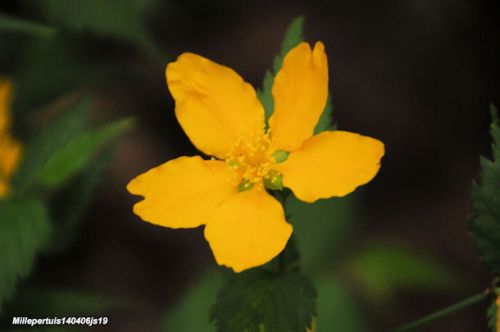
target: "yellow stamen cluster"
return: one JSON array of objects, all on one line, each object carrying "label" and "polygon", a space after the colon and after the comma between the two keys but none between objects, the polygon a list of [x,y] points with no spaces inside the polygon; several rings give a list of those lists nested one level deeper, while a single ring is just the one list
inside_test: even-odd
[{"label": "yellow stamen cluster", "polygon": [[243,191],[251,189],[256,185],[261,185],[265,179],[274,182],[279,180],[273,179],[281,174],[272,169],[276,162],[273,156],[269,135],[263,133],[259,133],[245,136],[239,139],[233,146],[230,153],[226,157],[227,164],[235,171],[235,175],[239,184],[239,190]]}]

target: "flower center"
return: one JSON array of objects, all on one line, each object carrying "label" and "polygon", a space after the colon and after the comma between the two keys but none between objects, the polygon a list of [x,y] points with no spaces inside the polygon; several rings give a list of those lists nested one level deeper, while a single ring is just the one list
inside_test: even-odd
[{"label": "flower center", "polygon": [[268,135],[263,133],[259,133],[242,138],[237,141],[226,158],[226,162],[234,171],[240,181],[239,186],[239,191],[244,191],[252,189],[256,184],[260,185],[264,184],[269,189],[282,189],[281,173],[273,169],[277,161],[271,148],[270,140]]}]

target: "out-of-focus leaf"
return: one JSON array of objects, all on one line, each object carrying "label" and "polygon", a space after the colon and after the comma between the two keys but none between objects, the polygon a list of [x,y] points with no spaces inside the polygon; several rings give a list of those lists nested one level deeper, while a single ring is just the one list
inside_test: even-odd
[{"label": "out-of-focus leaf", "polygon": [[490,305],[487,310],[487,314],[488,328],[490,332],[497,332],[497,327],[496,329],[498,316],[498,310],[497,305],[495,299],[494,299]]},{"label": "out-of-focus leaf", "polygon": [[475,245],[477,251],[482,261],[495,273],[500,273],[500,122],[496,108],[492,104],[491,111],[492,121],[490,131],[492,139],[492,148],[493,160],[481,157],[481,173],[478,182],[473,183],[471,192],[470,215],[468,223],[469,229],[469,233]]},{"label": "out-of-focus leaf", "polygon": [[333,276],[325,276],[315,282],[318,294],[317,305],[316,332],[329,332],[333,330],[337,331],[360,332],[365,332],[369,330],[367,322],[364,315],[346,286],[338,279]]},{"label": "out-of-focus leaf", "polygon": [[349,269],[353,276],[363,287],[365,294],[378,302],[389,299],[398,291],[403,289],[410,290],[448,290],[460,287],[464,284],[464,280],[460,278],[459,274],[453,272],[429,257],[415,254],[403,247],[396,244],[381,243],[368,246],[350,261]]},{"label": "out-of-focus leaf", "polygon": [[25,278],[31,271],[36,255],[43,247],[46,243],[50,234],[50,226],[46,209],[44,205],[37,200],[29,199],[22,200],[18,199],[8,199],[4,200],[0,200],[0,311],[4,302],[10,298],[14,291],[19,279]]},{"label": "out-of-focus leaf", "polygon": [[18,33],[28,34],[46,38],[53,36],[56,30],[52,27],[40,23],[32,22],[0,13],[0,32],[4,31]]},{"label": "out-of-focus leaf", "polygon": [[38,182],[42,185],[50,187],[57,186],[69,179],[73,175],[84,167],[98,149],[111,140],[115,138],[126,130],[131,127],[132,123],[131,119],[120,120],[96,130],[84,133],[68,142],[60,149],[52,154],[45,164],[39,165],[38,176]]},{"label": "out-of-focus leaf", "polygon": [[52,236],[53,240],[48,242],[47,252],[54,252],[61,251],[65,249],[74,242],[76,236],[79,228],[79,223],[89,203],[92,198],[92,194],[103,175],[113,155],[113,147],[109,146],[96,157],[92,161],[82,174],[78,176],[67,184],[60,192],[58,192],[51,203],[51,209],[52,219],[55,226]]},{"label": "out-of-focus leaf", "polygon": [[131,126],[133,120],[129,119],[119,120],[95,130],[86,130],[87,120],[87,111],[90,101],[86,98],[61,114],[37,135],[30,139],[22,160],[20,168],[13,181],[16,191],[22,193],[35,186],[42,186],[50,188],[60,185],[83,168],[98,150]]},{"label": "out-of-focus leaf", "polygon": [[210,309],[216,299],[217,290],[222,286],[227,278],[219,271],[214,271],[208,273],[184,296],[179,304],[171,311],[166,314],[163,325],[163,331],[168,332],[172,331],[181,332],[197,332],[201,331],[206,332],[215,331],[214,327],[210,322]]},{"label": "out-of-focus leaf", "polygon": [[235,275],[219,290],[216,302],[212,308],[211,317],[215,324],[217,332],[235,332],[239,331],[254,332],[270,331],[277,332],[302,332],[311,326],[312,319],[316,314],[316,306],[315,302],[316,294],[315,290],[308,278],[295,272],[276,273],[261,269],[252,269]]},{"label": "out-of-focus leaf", "polygon": [[48,123],[49,124],[40,130],[32,137],[28,139],[28,143],[24,150],[20,166],[13,180],[13,185],[18,192],[24,192],[31,186],[38,176],[40,167],[48,162],[52,155],[63,148],[67,143],[74,140],[85,131],[88,125],[88,109],[90,102],[90,98],[85,98],[58,115]]},{"label": "out-of-focus leaf", "polygon": [[147,24],[146,13],[153,8],[155,1],[150,0],[146,1],[132,0],[74,0],[70,1],[50,0],[38,0],[38,5],[47,18],[49,22],[63,26],[70,30],[77,31],[85,31],[115,38],[133,43],[147,50],[156,52],[153,40],[146,28]]},{"label": "out-of-focus leaf", "polygon": [[309,273],[315,272],[325,267],[325,265],[330,266],[334,263],[334,258],[338,256],[338,247],[352,228],[356,218],[353,207],[352,201],[355,197],[343,198],[344,199],[333,198],[325,200],[320,200],[313,204],[304,203],[291,195],[286,204],[286,212],[290,217],[290,221],[294,227],[294,235],[300,255],[302,267]]}]

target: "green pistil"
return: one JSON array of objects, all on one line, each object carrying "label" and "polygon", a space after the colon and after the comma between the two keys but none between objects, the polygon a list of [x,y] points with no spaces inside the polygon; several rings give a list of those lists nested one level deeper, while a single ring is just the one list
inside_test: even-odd
[{"label": "green pistil", "polygon": [[282,150],[276,150],[272,155],[273,158],[276,163],[281,163],[287,160],[289,153]]},{"label": "green pistil", "polygon": [[267,189],[274,190],[282,190],[283,188],[283,179],[282,174],[277,171],[271,170],[268,175],[263,180],[264,185]]},{"label": "green pistil", "polygon": [[240,183],[238,187],[238,191],[241,192],[247,191],[253,188],[255,184],[255,183],[249,181],[245,179]]}]

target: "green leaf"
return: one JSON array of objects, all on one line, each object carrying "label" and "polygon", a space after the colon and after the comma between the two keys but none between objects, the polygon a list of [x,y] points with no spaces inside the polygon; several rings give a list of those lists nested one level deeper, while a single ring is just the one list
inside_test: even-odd
[{"label": "green leaf", "polygon": [[32,186],[38,176],[41,167],[46,164],[51,157],[58,151],[64,148],[67,143],[76,139],[85,131],[88,126],[88,108],[90,104],[90,98],[85,98],[80,101],[59,114],[53,119],[43,128],[37,131],[35,135],[29,139],[27,145],[24,150],[20,166],[13,180],[13,185],[16,190],[22,193]]},{"label": "green leaf", "polygon": [[78,234],[79,226],[83,215],[93,196],[92,194],[98,184],[109,164],[113,155],[113,146],[109,146],[97,156],[81,174],[71,181],[61,190],[57,192],[51,203],[51,215],[55,228],[52,234],[53,241],[50,241],[46,251],[51,253],[65,250],[73,243]]},{"label": "green leaf", "polygon": [[130,42],[145,49],[157,53],[150,33],[146,30],[147,22],[146,13],[152,9],[156,1],[124,0],[74,0],[70,1],[50,0],[39,0],[37,3],[41,10],[50,22],[61,25],[72,31],[81,32],[90,32]]},{"label": "green leaf", "polygon": [[39,166],[38,177],[38,182],[42,185],[49,187],[54,187],[59,185],[67,180],[73,175],[84,167],[98,149],[111,140],[115,138],[124,131],[130,128],[133,123],[131,119],[120,120],[96,130],[84,133],[72,140],[68,142],[59,150],[54,152],[50,158],[44,164]]},{"label": "green leaf", "polygon": [[219,290],[216,303],[212,308],[211,317],[216,326],[216,331],[222,332],[303,332],[311,326],[312,320],[316,313],[316,307],[315,303],[316,293],[314,288],[308,278],[295,272],[289,271],[285,273],[276,273],[262,269],[252,269],[235,275]]},{"label": "green leaf", "polygon": [[332,331],[332,327],[335,327],[335,331],[362,332],[368,331],[368,324],[363,313],[353,297],[347,286],[343,284],[341,280],[333,276],[326,276],[321,278],[316,282],[318,294],[317,306],[318,310],[316,321],[316,332],[328,332]]},{"label": "green leaf", "polygon": [[353,203],[354,197],[344,198],[340,199],[334,198],[324,200],[320,200],[312,204],[302,202],[293,196],[290,196],[286,204],[286,211],[294,228],[294,236],[301,259],[302,266],[309,274],[325,268],[330,268],[341,252],[339,248],[346,239],[355,224],[356,216]]},{"label": "green leaf", "polygon": [[325,107],[325,108],[319,119],[314,131],[314,134],[317,134],[323,131],[329,130],[333,130],[336,128],[335,127],[332,122],[332,112],[333,108],[331,100],[331,94],[329,94],[327,100]]},{"label": "green leaf", "polygon": [[29,199],[22,200],[18,199],[9,199],[5,200],[0,200],[0,312],[4,302],[11,297],[17,285],[19,279],[25,278],[30,273],[35,260],[36,255],[43,247],[46,243],[50,234],[50,226],[45,206],[37,200]]},{"label": "green leaf", "polygon": [[132,119],[119,120],[95,130],[87,130],[87,110],[90,103],[89,99],[85,98],[52,121],[37,135],[30,139],[22,160],[20,167],[13,181],[13,185],[16,191],[22,193],[29,189],[40,186],[50,188],[59,186],[83,169],[85,165],[89,162],[97,151],[132,125]]},{"label": "green leaf", "polygon": [[27,34],[45,38],[53,36],[55,32],[54,28],[43,24],[32,22],[0,13],[0,32],[3,31],[18,33]]},{"label": "green leaf", "polygon": [[473,182],[471,191],[470,216],[468,221],[469,233],[475,245],[477,252],[484,263],[495,273],[500,273],[500,123],[496,109],[492,104],[491,111],[492,121],[490,131],[492,138],[492,150],[493,158],[492,160],[482,157],[480,161],[481,167],[481,172],[478,182]]},{"label": "green leaf", "polygon": [[497,324],[497,318],[498,310],[497,305],[495,299],[494,299],[490,305],[487,310],[487,314],[488,328],[491,332],[497,332],[496,326]]},{"label": "green leaf", "polygon": [[363,287],[367,296],[369,296],[378,303],[381,301],[390,299],[399,291],[403,289],[436,290],[444,290],[457,289],[467,283],[460,278],[460,274],[451,271],[437,262],[428,257],[413,253],[404,247],[396,244],[384,243],[376,243],[368,246],[350,261],[349,269],[353,276]]},{"label": "green leaf", "polygon": [[220,271],[213,271],[207,273],[182,299],[175,307],[172,311],[168,312],[165,316],[162,330],[166,332],[174,331],[179,332],[197,332],[201,331],[206,332],[215,331],[214,327],[210,322],[209,316],[210,308],[215,301],[217,291],[227,279]]},{"label": "green leaf", "polygon": [[257,95],[263,106],[265,111],[265,119],[269,119],[273,112],[274,108],[274,102],[272,94],[272,87],[274,79],[273,75],[270,71],[266,71],[263,82],[263,88],[257,90]]}]

